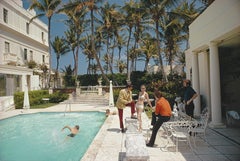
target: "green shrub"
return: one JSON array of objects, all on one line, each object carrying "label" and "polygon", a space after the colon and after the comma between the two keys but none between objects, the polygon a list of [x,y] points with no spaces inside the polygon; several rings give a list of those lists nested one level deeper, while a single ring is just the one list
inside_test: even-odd
[{"label": "green shrub", "polygon": [[54,103],[58,103],[63,101],[67,99],[68,99],[68,95],[64,93],[58,92],[58,91],[49,96],[49,102]]},{"label": "green shrub", "polygon": [[24,93],[25,92],[16,92],[14,95],[14,101],[16,110],[17,109],[19,109],[23,107]]},{"label": "green shrub", "polygon": [[[67,99],[68,97],[68,95],[63,93],[57,92],[56,92],[51,95],[49,95],[48,90],[37,90],[35,91],[29,91],[29,100],[30,106],[39,105],[45,103],[42,99],[45,98],[49,98],[49,102],[56,103],[58,103]],[[24,92],[16,92],[14,95],[15,108],[17,109],[21,109],[23,108],[24,96]]]}]

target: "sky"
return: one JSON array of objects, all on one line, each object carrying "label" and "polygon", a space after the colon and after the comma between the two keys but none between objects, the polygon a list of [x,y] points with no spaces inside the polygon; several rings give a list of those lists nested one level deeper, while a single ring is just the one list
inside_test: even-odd
[{"label": "sky", "polygon": [[[68,30],[67,29],[67,27],[64,23],[64,20],[68,19],[66,18],[68,17],[62,14],[56,14],[54,15],[53,15],[51,23],[51,40],[52,40],[57,36],[61,37],[64,36],[64,31]],[[62,56],[61,55],[60,62],[60,68],[59,66],[60,71],[70,64],[71,64],[73,68],[74,65],[73,56],[72,52],[69,53]],[[78,74],[86,74],[87,72],[87,64],[88,64],[87,60],[80,50],[79,55],[79,61],[78,70]],[[112,3],[123,6],[125,2],[127,2],[130,0],[103,0],[102,4],[108,1],[110,4]],[[56,55],[53,50],[52,53],[52,69],[56,69]],[[137,61],[137,70],[142,71],[144,70],[144,64],[143,60],[142,62]],[[31,0],[21,0],[23,1],[23,5],[25,9],[28,9],[30,5]],[[42,20],[46,25],[47,23],[47,19],[44,15],[44,17],[39,20]],[[153,60],[151,60],[149,65],[151,66],[154,64]],[[70,0],[62,0],[64,4]],[[118,52],[118,50],[115,51]]]},{"label": "sky", "polygon": [[[51,40],[52,40],[57,36],[61,37],[64,36],[64,31],[68,30],[67,29],[66,25],[64,24],[64,20],[68,19],[67,18],[65,15],[61,14],[57,14],[53,15],[51,23]],[[62,56],[61,55],[60,62],[60,68],[59,66],[60,71],[70,64],[72,64],[71,65],[73,69],[74,63],[73,56],[72,52],[69,53]],[[85,57],[80,50],[79,55],[79,59],[78,74],[86,74],[87,72],[87,65],[88,63],[86,58],[85,60]],[[56,55],[52,50],[52,69],[56,69]],[[129,0],[110,0],[109,3],[113,3],[117,4],[122,5]],[[22,0],[23,2],[23,7],[26,9],[28,9],[30,5],[31,0]],[[137,70],[142,70],[144,69],[144,65],[143,62],[137,64],[138,68]],[[44,16],[43,18],[40,18],[40,20],[47,24],[47,20]],[[63,0],[64,3],[68,1],[69,0]],[[108,0],[103,0],[103,3],[107,1]],[[116,52],[118,52],[117,49]]]}]

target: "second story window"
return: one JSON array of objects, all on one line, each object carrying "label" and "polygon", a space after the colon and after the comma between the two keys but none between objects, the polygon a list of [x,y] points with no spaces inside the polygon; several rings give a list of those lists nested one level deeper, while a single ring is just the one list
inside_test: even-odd
[{"label": "second story window", "polygon": [[27,49],[24,49],[24,60],[27,60]]},{"label": "second story window", "polygon": [[29,23],[26,23],[26,33],[29,34]]},{"label": "second story window", "polygon": [[33,52],[34,51],[30,50],[30,60],[33,60]]},{"label": "second story window", "polygon": [[42,41],[44,42],[45,41],[44,38],[44,32],[42,32]]},{"label": "second story window", "polygon": [[3,18],[5,23],[8,23],[8,10],[4,8],[3,11]]},{"label": "second story window", "polygon": [[45,62],[45,55],[42,55],[42,60],[44,64]]},{"label": "second story window", "polygon": [[10,46],[9,42],[5,42],[5,53],[10,53]]}]

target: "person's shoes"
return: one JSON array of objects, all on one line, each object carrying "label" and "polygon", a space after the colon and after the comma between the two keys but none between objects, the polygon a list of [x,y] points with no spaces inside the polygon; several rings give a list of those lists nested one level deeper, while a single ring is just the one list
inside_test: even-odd
[{"label": "person's shoes", "polygon": [[149,147],[153,147],[153,145],[149,143],[147,143],[146,146]]},{"label": "person's shoes", "polygon": [[131,119],[137,119],[137,117],[135,116],[131,116]]},{"label": "person's shoes", "polygon": [[126,131],[126,129],[124,128],[120,130],[122,131],[120,132],[125,133]]}]

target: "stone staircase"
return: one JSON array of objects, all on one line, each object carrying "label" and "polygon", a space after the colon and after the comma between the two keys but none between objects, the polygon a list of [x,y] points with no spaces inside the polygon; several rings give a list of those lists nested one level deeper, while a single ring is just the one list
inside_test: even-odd
[{"label": "stone staircase", "polygon": [[67,100],[63,102],[66,103],[67,103],[68,100],[71,104],[84,104],[95,105],[108,106],[109,102],[109,98],[107,94],[105,95],[99,95],[95,93],[83,93],[85,94],[81,94],[78,96],[71,97]]}]

